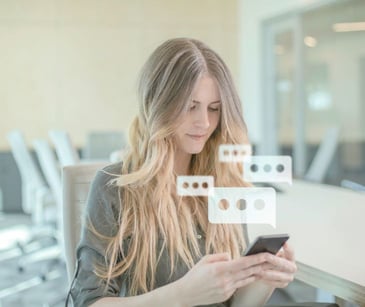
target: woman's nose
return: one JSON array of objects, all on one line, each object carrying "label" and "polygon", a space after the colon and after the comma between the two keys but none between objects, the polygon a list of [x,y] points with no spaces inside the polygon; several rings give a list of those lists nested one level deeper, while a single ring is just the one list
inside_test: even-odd
[{"label": "woman's nose", "polygon": [[210,124],[209,115],[208,110],[202,108],[197,112],[195,120],[195,125],[200,128],[205,129],[209,128]]}]

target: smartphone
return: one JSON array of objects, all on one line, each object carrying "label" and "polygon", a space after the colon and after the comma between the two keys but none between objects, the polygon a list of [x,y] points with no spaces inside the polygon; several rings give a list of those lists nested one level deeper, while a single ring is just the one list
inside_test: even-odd
[{"label": "smartphone", "polygon": [[277,253],[284,244],[289,238],[289,234],[275,234],[273,235],[266,235],[258,236],[247,248],[245,252],[245,256],[251,255],[264,252],[268,252],[272,254],[277,254]]}]

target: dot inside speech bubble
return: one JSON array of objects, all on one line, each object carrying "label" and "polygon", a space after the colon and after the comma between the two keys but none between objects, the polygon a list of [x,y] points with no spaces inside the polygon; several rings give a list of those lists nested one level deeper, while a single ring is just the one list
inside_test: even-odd
[{"label": "dot inside speech bubble", "polygon": [[215,187],[212,195],[208,196],[208,218],[210,223],[221,224],[231,223],[236,224],[247,224],[251,223],[256,224],[269,224],[276,228],[276,194],[274,188],[251,188],[235,187],[231,188],[225,187],[219,188]]},{"label": "dot inside speech bubble", "polygon": [[219,157],[219,161],[222,162],[241,162],[246,158],[252,154],[252,149],[251,145],[246,144],[240,145],[225,144],[221,144],[219,147],[219,152],[218,150]]},{"label": "dot inside speech bubble", "polygon": [[177,176],[177,194],[181,196],[207,196],[213,194],[214,182],[214,176]]},{"label": "dot inside speech bubble", "polygon": [[244,170],[243,179],[248,182],[286,182],[290,184],[292,183],[292,160],[290,156],[252,156],[243,160],[243,168]]}]

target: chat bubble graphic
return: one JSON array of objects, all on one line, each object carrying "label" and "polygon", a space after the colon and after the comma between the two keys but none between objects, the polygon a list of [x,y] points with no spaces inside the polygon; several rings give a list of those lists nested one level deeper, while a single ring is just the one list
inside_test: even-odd
[{"label": "chat bubble graphic", "polygon": [[225,224],[229,223],[236,224],[269,224],[276,228],[276,193],[273,188],[245,187],[214,187],[214,193],[208,197],[208,218],[210,223],[219,224]]},{"label": "chat bubble graphic", "polygon": [[207,196],[213,194],[214,182],[214,176],[177,176],[177,194],[181,196]]},{"label": "chat bubble graphic", "polygon": [[244,170],[243,179],[248,182],[286,182],[292,185],[292,158],[289,156],[252,156],[243,160],[243,168]]},{"label": "chat bubble graphic", "polygon": [[222,162],[241,162],[246,158],[252,155],[252,149],[251,145],[245,144],[241,145],[221,144],[219,147],[218,156],[219,154],[219,161]]}]

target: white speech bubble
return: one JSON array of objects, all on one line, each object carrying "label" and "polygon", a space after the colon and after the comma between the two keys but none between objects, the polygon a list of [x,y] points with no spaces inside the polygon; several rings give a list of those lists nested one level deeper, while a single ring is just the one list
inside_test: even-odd
[{"label": "white speech bubble", "polygon": [[221,144],[219,147],[219,152],[218,150],[219,157],[219,161],[222,162],[241,162],[246,158],[252,155],[252,146],[247,144],[239,145]]},{"label": "white speech bubble", "polygon": [[177,194],[181,196],[207,196],[213,194],[214,182],[214,176],[177,176]]},{"label": "white speech bubble", "polygon": [[223,187],[217,188],[214,188],[214,194],[208,197],[208,218],[210,223],[219,224],[233,223],[234,224],[269,224],[276,228],[276,191],[272,188],[264,188],[258,187],[254,188],[250,187],[246,188],[242,187]]},{"label": "white speech bubble", "polygon": [[243,179],[248,182],[286,182],[292,185],[292,158],[289,156],[252,156],[243,160]]}]

